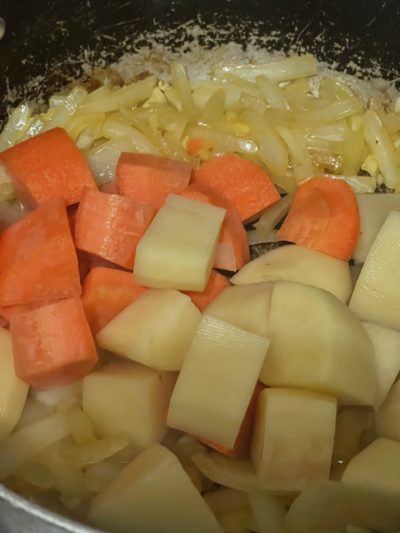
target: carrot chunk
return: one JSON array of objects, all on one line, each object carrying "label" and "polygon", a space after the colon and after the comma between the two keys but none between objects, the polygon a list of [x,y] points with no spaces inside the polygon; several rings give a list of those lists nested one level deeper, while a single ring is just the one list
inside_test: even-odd
[{"label": "carrot chunk", "polygon": [[141,294],[147,289],[139,285],[135,282],[132,273],[105,267],[97,267],[92,269],[84,280],[82,300],[87,319],[94,335],[106,325],[119,313],[136,299]]},{"label": "carrot chunk", "polygon": [[254,163],[234,155],[224,155],[211,160],[203,164],[194,173],[194,183],[211,187],[224,196],[235,206],[243,222],[249,221],[257,216],[266,208],[280,199],[279,193],[269,177],[263,169]]},{"label": "carrot chunk", "polygon": [[257,382],[256,386],[254,391],[237,437],[233,448],[229,449],[218,444],[204,439],[198,438],[198,440],[222,454],[234,458],[242,458],[249,455],[250,446],[253,428],[258,396],[265,387],[261,382]]},{"label": "carrot chunk", "polygon": [[230,201],[210,187],[201,186],[195,183],[190,185],[179,194],[191,199],[221,207],[226,208],[226,213],[220,234],[214,263],[214,267],[220,269],[235,272],[250,260],[250,254],[246,232],[236,209]]},{"label": "carrot chunk", "polygon": [[185,163],[171,160],[166,158],[146,154],[126,153],[122,153],[118,162],[116,171],[117,181],[117,185],[119,193],[130,198],[136,202],[147,204],[158,210],[163,205],[166,198],[169,194],[173,193],[177,194],[187,186],[189,182],[192,170],[191,166]]},{"label": "carrot chunk", "polygon": [[288,214],[278,233],[279,240],[289,241],[313,250],[323,252],[331,256],[345,261],[349,260],[357,243],[360,231],[360,219],[356,197],[349,185],[343,181],[329,178],[315,177],[301,184],[298,188]]},{"label": "carrot chunk", "polygon": [[186,150],[189,155],[193,156],[197,156],[201,154],[203,152],[205,152],[210,149],[211,146],[209,142],[205,139],[200,137],[195,137],[197,138],[191,138],[187,140],[186,145]]},{"label": "carrot chunk", "polygon": [[63,128],[55,128],[37,135],[6,150],[0,154],[0,160],[4,165],[10,177],[14,180],[18,192],[22,200],[34,206],[39,205],[54,199],[63,198],[68,205],[78,202],[84,187],[97,188],[88,165],[83,155]]},{"label": "carrot chunk", "polygon": [[149,206],[135,203],[129,198],[114,194],[108,194],[86,188],[80,202],[77,214],[75,228],[75,244],[78,249],[95,255],[117,265],[127,268],[133,268],[135,253],[137,244],[153,218],[154,210]]},{"label": "carrot chunk", "polygon": [[7,306],[67,298],[80,295],[81,290],[77,257],[68,221],[64,200],[59,199],[42,205],[8,228],[0,234],[0,306]]},{"label": "carrot chunk", "polygon": [[93,337],[88,324],[80,298],[71,298],[11,316],[10,328],[16,373],[18,377],[28,384],[40,389],[46,389],[56,387],[80,379],[90,372],[97,362],[98,358]]},{"label": "carrot chunk", "polygon": [[203,291],[199,292],[195,291],[184,291],[185,294],[190,297],[199,310],[204,310],[222,291],[230,285],[226,277],[216,271],[212,271],[208,282],[206,287]]}]

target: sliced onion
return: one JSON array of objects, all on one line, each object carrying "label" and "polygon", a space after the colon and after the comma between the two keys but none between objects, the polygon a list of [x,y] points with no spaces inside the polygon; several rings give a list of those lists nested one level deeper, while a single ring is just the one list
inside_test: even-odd
[{"label": "sliced onion", "polygon": [[172,80],[173,84],[177,91],[182,107],[183,112],[188,118],[192,118],[197,115],[197,110],[194,103],[192,95],[192,91],[187,75],[185,67],[181,63],[177,62],[173,62],[171,65],[171,70]]},{"label": "sliced onion", "polygon": [[289,105],[286,100],[282,91],[277,84],[270,80],[265,76],[258,76],[256,79],[257,84],[264,98],[269,106],[274,108],[281,109],[290,109]]}]

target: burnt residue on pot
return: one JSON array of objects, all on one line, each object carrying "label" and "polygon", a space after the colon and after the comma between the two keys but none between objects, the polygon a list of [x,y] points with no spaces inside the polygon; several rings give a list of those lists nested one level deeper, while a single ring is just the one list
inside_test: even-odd
[{"label": "burnt residue on pot", "polygon": [[169,2],[162,0],[127,0],[123,2],[108,0],[54,0],[30,2],[15,1],[4,3],[0,15],[6,21],[7,31],[0,43],[0,126],[8,111],[23,99],[45,100],[52,93],[79,77],[87,75],[92,66],[104,66],[118,60],[123,53],[157,45],[184,53],[196,38],[198,45],[212,51],[216,44],[235,42],[245,48],[250,44],[270,51],[275,50],[298,53],[308,51],[340,70],[360,76],[382,77],[390,79],[399,77],[400,51],[397,22],[400,17],[400,4],[395,0],[380,1],[372,0],[361,3],[350,3],[346,0],[308,0],[301,2],[294,0],[254,0],[251,4],[242,0],[226,0],[216,3],[211,0],[196,1],[180,0]]}]

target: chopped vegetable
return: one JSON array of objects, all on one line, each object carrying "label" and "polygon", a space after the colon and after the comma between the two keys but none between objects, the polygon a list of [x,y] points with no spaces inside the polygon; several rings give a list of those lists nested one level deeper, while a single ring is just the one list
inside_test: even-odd
[{"label": "chopped vegetable", "polygon": [[189,297],[175,290],[149,289],[138,297],[106,325],[96,336],[98,344],[111,352],[158,370],[176,371],[180,369],[199,323],[201,314]]},{"label": "chopped vegetable", "polygon": [[229,201],[209,187],[193,184],[179,193],[183,197],[217,206],[226,209],[226,213],[224,221],[222,225],[215,257],[214,267],[220,269],[228,271],[236,271],[249,261],[250,257],[246,233],[236,208]]},{"label": "chopped vegetable", "polygon": [[288,241],[315,250],[322,252],[345,261],[349,260],[356,246],[360,230],[360,220],[356,198],[350,187],[343,181],[326,178],[313,178],[301,184],[297,190],[288,214],[282,226],[278,232],[278,239]]},{"label": "chopped vegetable", "polygon": [[214,261],[220,230],[226,213],[225,209],[191,200],[174,195],[170,195],[164,205],[157,213],[137,248],[134,269],[135,278],[137,282],[146,286],[163,289],[192,290],[202,291],[206,287]]},{"label": "chopped vegetable", "polygon": [[125,268],[133,269],[136,247],[154,215],[154,210],[149,206],[137,204],[130,199],[119,195],[103,193],[89,189],[85,189],[82,195],[77,214],[75,229],[75,245],[79,249],[92,254]]},{"label": "chopped vegetable", "polygon": [[210,441],[228,449],[233,449],[252,396],[269,344],[267,339],[240,329],[226,322],[205,314],[200,323],[193,341],[183,363],[170,403],[167,422],[169,426]]},{"label": "chopped vegetable", "polygon": [[62,128],[55,128],[31,138],[1,153],[0,159],[9,174],[15,182],[20,197],[30,204],[39,205],[54,199],[63,198],[68,205],[78,202],[84,187],[95,188],[95,182],[85,159],[73,141]]},{"label": "chopped vegetable", "polygon": [[86,376],[83,381],[83,396],[82,400],[83,410],[93,423],[96,433],[102,437],[111,437],[117,435],[127,435],[130,441],[139,451],[155,442],[160,442],[167,432],[166,415],[170,398],[176,379],[176,374],[171,372],[161,372],[141,365],[122,362],[113,362]]},{"label": "chopped vegetable", "polygon": [[149,205],[156,209],[160,208],[169,194],[174,193],[179,193],[188,185],[192,170],[188,164],[160,157],[150,155],[129,153],[122,153],[118,162],[116,171],[117,181],[117,186],[119,193],[130,198],[136,202]]},{"label": "chopped vegetable", "polygon": [[230,285],[226,277],[216,271],[213,270],[210,275],[206,288],[202,291],[185,291],[185,294],[188,295],[199,310],[202,311],[226,288]]},{"label": "chopped vegetable", "polygon": [[241,219],[245,222],[256,217],[265,209],[280,199],[280,195],[268,176],[259,166],[252,162],[233,155],[221,156],[203,164],[199,169],[194,172],[194,183],[205,186],[211,187],[231,201],[238,211]]},{"label": "chopped vegetable", "polygon": [[36,302],[44,302],[61,298],[66,298],[80,295],[81,290],[77,259],[63,200],[59,199],[41,206],[2,232],[0,236],[0,306],[6,306]]},{"label": "chopped vegetable", "polygon": [[110,268],[100,267],[95,267],[89,273],[84,280],[83,285],[82,301],[87,319],[91,328],[93,335],[97,334],[98,332],[126,307],[145,291],[146,289],[135,282],[131,273]]},{"label": "chopped vegetable", "polygon": [[97,362],[98,358],[92,335],[84,313],[83,307],[79,298],[71,298],[12,316],[10,324],[16,374],[25,382],[40,389],[53,388],[79,379],[91,371]]},{"label": "chopped vegetable", "polygon": [[9,436],[17,424],[22,414],[28,391],[28,386],[16,376],[13,358],[11,339],[10,333],[0,327],[0,441]]},{"label": "chopped vegetable", "polygon": [[159,444],[154,444],[145,450],[124,469],[119,476],[94,499],[91,505],[89,513],[89,521],[98,527],[110,529],[118,533],[128,533],[132,531],[132,523],[139,531],[156,531],[160,533],[185,533],[189,532],[194,533],[222,533],[222,530],[213,514],[185,472],[175,455]]}]

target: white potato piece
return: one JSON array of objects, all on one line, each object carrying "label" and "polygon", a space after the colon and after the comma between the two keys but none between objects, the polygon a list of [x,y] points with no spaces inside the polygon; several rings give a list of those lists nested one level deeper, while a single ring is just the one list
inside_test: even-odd
[{"label": "white potato piece", "polygon": [[270,318],[270,334],[271,344],[259,379],[266,385],[284,387],[293,387],[334,395],[342,405],[373,405],[375,400],[376,381],[373,346],[361,324],[348,308],[330,293],[314,287],[292,282],[275,282],[272,295]]},{"label": "white potato piece", "polygon": [[291,389],[270,388],[262,391],[258,398],[251,450],[252,458],[261,488],[275,492],[301,492],[310,482],[320,479],[329,479],[335,431],[337,402],[334,397],[306,391]]},{"label": "white potato piece", "polygon": [[400,332],[392,329],[364,321],[363,326],[369,337],[373,345],[374,349],[375,363],[377,379],[377,388],[374,409],[379,409],[396,379],[400,371]]},{"label": "white potato piece", "polygon": [[272,283],[255,283],[247,285],[227,287],[211,303],[206,309],[206,313],[219,319],[230,323],[242,329],[261,336],[268,337],[268,323],[272,290]]},{"label": "white potato piece", "polygon": [[127,434],[133,445],[142,448],[159,441],[165,436],[167,429],[165,417],[171,395],[176,379],[176,374],[171,372],[160,372],[138,364],[129,364],[122,361],[109,364],[85,377],[83,381],[83,410],[93,423],[97,434],[103,437],[109,437],[122,434]]},{"label": "white potato piece", "polygon": [[398,380],[392,387],[378,412],[376,413],[374,421],[374,428],[378,436],[380,436],[400,441],[400,381]]},{"label": "white potato piece", "polygon": [[356,194],[360,217],[360,235],[355,249],[352,256],[355,262],[360,263],[364,263],[368,254],[370,248],[387,217],[391,211],[400,211],[400,194]]},{"label": "white potato piece", "polygon": [[342,481],[350,490],[351,498],[362,518],[366,527],[385,533],[397,531],[400,523],[400,442],[382,438],[378,438],[351,460],[343,473]]},{"label": "white potato piece", "polygon": [[169,195],[164,205],[158,212],[137,246],[134,269],[135,280],[140,284],[154,288],[203,291],[206,285],[213,265],[219,234],[226,210],[221,208],[195,201],[175,195]]},{"label": "white potato piece", "polygon": [[259,533],[284,533],[284,522],[286,511],[284,504],[275,497],[262,491],[251,491],[249,494],[249,500],[253,513],[255,525],[254,529]]},{"label": "white potato piece", "polygon": [[145,450],[128,465],[115,480],[102,491],[92,502],[89,513],[89,523],[113,533],[130,533],[135,530],[145,533],[188,533],[223,533],[217,520],[187,475],[174,454],[159,444],[154,444]]},{"label": "white potato piece", "polygon": [[362,519],[353,502],[351,499],[349,491],[343,483],[336,481],[316,481],[307,487],[296,499],[291,506],[286,516],[284,524],[286,533],[334,533],[345,532],[349,524],[356,526],[362,524]]},{"label": "white potato piece", "polygon": [[265,338],[246,331],[209,315],[204,314],[189,351],[185,359],[172,395],[168,415],[167,424],[171,427],[213,442],[229,449],[233,448],[255,387],[270,342]]},{"label": "white potato piece", "polygon": [[11,434],[21,416],[29,388],[25,383],[16,376],[15,372],[10,332],[0,327],[0,441]]},{"label": "white potato piece", "polygon": [[108,323],[96,336],[97,341],[100,346],[116,354],[159,370],[174,371],[180,369],[193,338],[201,318],[200,312],[188,296],[174,290],[166,290],[152,289],[146,291]]},{"label": "white potato piece", "polygon": [[391,211],[377,235],[369,251],[353,292],[349,305],[350,309],[362,320],[379,324],[393,329],[400,330],[400,277],[398,273],[398,266],[400,262],[400,212]]},{"label": "white potato piece", "polygon": [[351,274],[348,263],[329,256],[321,252],[311,250],[295,245],[287,245],[267,252],[246,264],[241,270],[230,279],[234,285],[245,285],[251,283],[278,281],[289,281],[298,282],[324,289],[336,296],[340,300],[346,303],[351,294],[352,288]]}]

